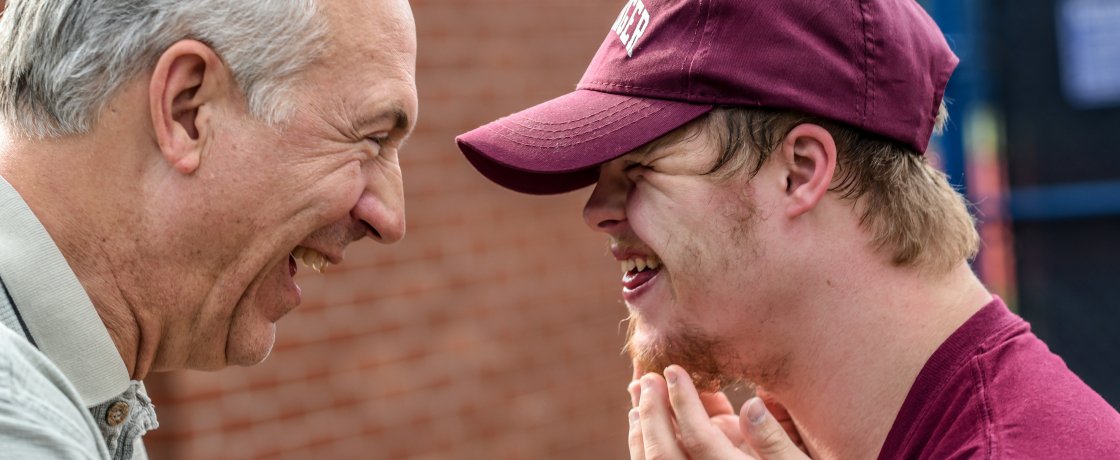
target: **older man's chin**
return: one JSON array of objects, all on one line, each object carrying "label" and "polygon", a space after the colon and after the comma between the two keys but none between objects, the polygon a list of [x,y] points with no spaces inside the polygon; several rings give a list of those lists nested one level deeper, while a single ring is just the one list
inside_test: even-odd
[{"label": "older man's chin", "polygon": [[257,331],[247,337],[236,338],[231,337],[227,345],[225,354],[226,358],[226,365],[251,366],[262,363],[270,354],[275,343],[276,331],[276,324],[269,324],[266,331]]},{"label": "older man's chin", "polygon": [[[224,348],[219,348],[213,351],[221,354],[213,357],[216,362],[207,370],[215,370],[230,366],[251,366],[263,362],[270,354],[275,343],[277,331],[277,325],[272,321],[264,317],[251,315],[245,316],[237,315],[229,326],[228,332],[225,338]],[[222,339],[218,337],[213,337],[215,342]],[[221,344],[213,343],[211,347]]]},{"label": "older man's chin", "polygon": [[295,309],[300,304],[299,291],[288,272],[287,259],[285,263],[267,272],[267,276],[260,282],[249,286],[232,312],[225,344],[223,362],[219,367],[234,366],[251,366],[263,362],[269,355],[275,343],[277,332],[277,323]]}]

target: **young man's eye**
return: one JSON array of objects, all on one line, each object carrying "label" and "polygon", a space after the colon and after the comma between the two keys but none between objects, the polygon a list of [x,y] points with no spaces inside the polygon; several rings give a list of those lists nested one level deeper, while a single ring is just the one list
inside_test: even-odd
[{"label": "young man's eye", "polygon": [[649,165],[644,164],[639,162],[628,162],[624,167],[624,171],[628,172],[632,171],[650,169]]}]

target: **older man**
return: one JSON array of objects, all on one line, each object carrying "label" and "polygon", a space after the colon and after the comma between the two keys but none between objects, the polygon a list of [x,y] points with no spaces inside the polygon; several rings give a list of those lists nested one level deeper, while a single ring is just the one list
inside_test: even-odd
[{"label": "older man", "polygon": [[761,386],[786,409],[807,450],[815,458],[1120,458],[1120,415],[1070,371],[968,268],[979,241],[963,199],[923,155],[939,117],[944,87],[958,61],[933,22],[913,0],[629,0],[574,92],[460,136],[459,145],[478,170],[501,185],[527,193],[557,193],[595,184],[583,215],[589,227],[610,237],[612,255],[622,264],[622,294],[631,314],[628,348],[641,378],[631,386],[637,407],[631,411],[630,442],[632,458],[732,458],[752,454],[773,458],[800,457],[758,399],[747,402],[737,420],[724,398],[696,393],[744,380]]},{"label": "older man", "polygon": [[178,369],[213,369],[262,362],[273,346],[276,322],[300,303],[300,290],[293,280],[298,260],[317,269],[341,261],[347,244],[366,237],[382,243],[398,242],[405,230],[402,180],[396,152],[416,120],[415,35],[410,8],[405,0],[228,2],[223,0],[100,2],[61,0],[10,0],[0,22],[0,109],[4,130],[0,152],[0,319],[0,452],[10,458],[143,458],[140,435],[156,426],[156,417],[140,381],[151,372]]}]

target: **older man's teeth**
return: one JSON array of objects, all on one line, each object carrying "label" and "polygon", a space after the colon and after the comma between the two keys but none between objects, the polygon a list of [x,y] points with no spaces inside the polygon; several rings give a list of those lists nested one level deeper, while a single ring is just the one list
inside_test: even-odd
[{"label": "older man's teeth", "polygon": [[641,272],[648,269],[651,270],[659,268],[661,263],[656,256],[651,256],[647,258],[641,257],[620,261],[620,266],[621,270],[624,274],[632,271]]},{"label": "older man's teeth", "polygon": [[326,257],[322,254],[312,249],[303,247],[297,247],[291,253],[294,258],[302,263],[303,265],[322,273],[329,264]]}]

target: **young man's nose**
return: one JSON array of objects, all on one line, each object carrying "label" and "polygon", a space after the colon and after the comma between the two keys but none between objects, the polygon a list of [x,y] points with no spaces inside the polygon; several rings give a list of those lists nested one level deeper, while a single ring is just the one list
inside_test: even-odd
[{"label": "young man's nose", "polygon": [[626,202],[630,187],[629,183],[620,171],[615,171],[611,164],[605,164],[600,169],[599,180],[583,211],[583,215],[586,225],[594,231],[612,234],[619,232],[626,221]]}]

